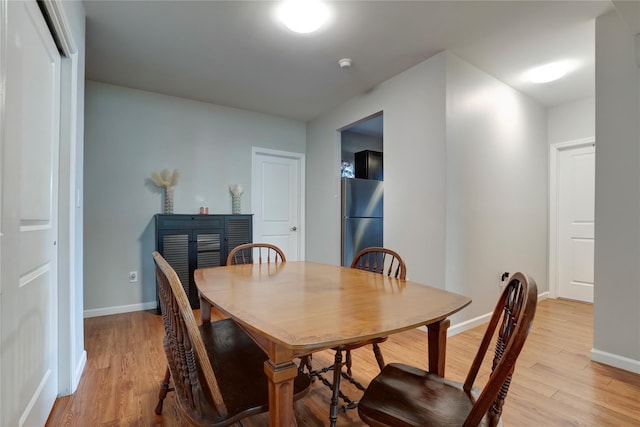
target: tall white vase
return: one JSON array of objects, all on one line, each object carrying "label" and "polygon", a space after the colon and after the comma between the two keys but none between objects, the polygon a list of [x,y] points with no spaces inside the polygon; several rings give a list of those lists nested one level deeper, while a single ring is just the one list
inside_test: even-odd
[{"label": "tall white vase", "polygon": [[232,214],[240,214],[241,212],[241,195],[232,194]]},{"label": "tall white vase", "polygon": [[174,191],[173,187],[168,187],[165,189],[164,202],[164,213],[167,214],[173,214],[174,208]]}]

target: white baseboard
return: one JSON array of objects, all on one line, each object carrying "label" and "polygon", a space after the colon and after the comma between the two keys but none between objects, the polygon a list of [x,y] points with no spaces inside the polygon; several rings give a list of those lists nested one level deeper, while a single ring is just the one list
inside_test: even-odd
[{"label": "white baseboard", "polygon": [[[628,371],[635,373],[640,374],[640,360],[635,360],[614,354],[601,351],[596,349],[591,349],[591,360]],[[450,337],[488,322],[492,313],[489,313],[455,324],[448,329],[447,336]],[[538,295],[538,300],[542,300],[549,297],[549,292],[544,292]],[[427,331],[426,326],[420,329]]]},{"label": "white baseboard", "polygon": [[[492,312],[490,312],[462,322],[454,324],[449,328],[447,332],[447,336],[450,337],[458,334],[481,325],[487,323],[490,319]],[[549,292],[543,292],[538,295],[538,301],[545,299],[549,297]],[[426,327],[423,329],[426,330]]]},{"label": "white baseboard", "polygon": [[77,365],[72,379],[71,390],[71,394],[75,393],[81,379],[83,371],[87,361],[87,355],[86,351],[83,351]]},{"label": "white baseboard", "polygon": [[156,309],[157,307],[157,302],[155,301],[121,306],[107,307],[103,308],[95,309],[84,310],[84,318],[96,317],[101,316],[131,312]]},{"label": "white baseboard", "polygon": [[591,349],[591,360],[597,362],[601,363],[635,373],[640,375],[640,360],[636,360],[610,353],[601,351],[596,349]]},{"label": "white baseboard", "polygon": [[461,322],[449,327],[447,332],[447,336],[450,337],[458,334],[488,322],[492,314],[493,313],[489,313]]},{"label": "white baseboard", "polygon": [[[489,313],[461,322],[454,324],[448,328],[447,333],[447,337],[450,337],[486,323],[488,323],[492,313]],[[428,329],[426,326],[422,326],[418,329],[428,333]]]}]

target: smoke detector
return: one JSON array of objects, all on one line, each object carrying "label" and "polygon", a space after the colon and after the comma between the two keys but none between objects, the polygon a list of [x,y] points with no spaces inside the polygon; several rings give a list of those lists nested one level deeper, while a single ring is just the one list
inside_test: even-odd
[{"label": "smoke detector", "polygon": [[352,64],[352,60],[349,58],[343,58],[338,61],[340,68],[350,68]]}]

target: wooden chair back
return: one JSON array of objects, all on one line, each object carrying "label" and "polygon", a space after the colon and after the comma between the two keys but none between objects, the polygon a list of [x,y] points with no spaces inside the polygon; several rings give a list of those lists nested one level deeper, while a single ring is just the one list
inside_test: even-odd
[{"label": "wooden chair back", "polygon": [[[537,287],[534,280],[521,273],[516,273],[511,278],[498,300],[464,384],[449,380],[415,367],[398,363],[390,363],[371,381],[358,405],[359,417],[370,426],[405,426],[422,427],[428,425],[452,425],[468,427],[499,425],[503,406],[517,359],[523,347],[534,318],[537,302]],[[496,340],[489,379],[481,390],[473,386],[494,335]]]},{"label": "wooden chair back", "polygon": [[156,266],[156,272],[161,310],[165,329],[164,346],[178,401],[187,414],[196,421],[227,416],[227,410],[216,378],[186,294],[175,271],[158,252],[153,252],[153,256]]},{"label": "wooden chair back", "polygon": [[[161,385],[156,413],[161,415],[164,399],[169,389],[169,381],[172,376],[178,405],[191,424],[205,427],[221,427],[233,424],[248,416],[269,411],[269,382],[263,368],[268,359],[267,355],[251,337],[230,317],[197,325],[186,294],[175,271],[158,252],[154,252],[161,307],[165,330],[164,346],[169,366]],[[301,399],[308,391],[311,383],[309,376],[299,371],[291,390],[294,400]]]},{"label": "wooden chair back", "polygon": [[356,254],[351,264],[351,268],[355,268],[373,272],[401,279],[406,279],[406,266],[404,261],[399,254],[392,250],[381,247],[370,247],[362,250]]},{"label": "wooden chair back", "polygon": [[240,245],[231,250],[227,258],[226,265],[244,264],[253,263],[256,258],[260,264],[265,263],[271,263],[286,262],[286,258],[282,250],[278,247],[274,245],[266,243],[250,243],[246,244]]},{"label": "wooden chair back", "polygon": [[463,387],[466,392],[470,392],[472,388],[491,341],[498,327],[495,349],[492,365],[492,372],[475,403],[465,422],[464,426],[471,426],[478,425],[486,413],[490,419],[499,419],[502,412],[502,408],[509,388],[516,361],[523,347],[534,319],[537,303],[537,286],[534,280],[521,273],[517,273],[512,276],[500,297],[495,308]]}]

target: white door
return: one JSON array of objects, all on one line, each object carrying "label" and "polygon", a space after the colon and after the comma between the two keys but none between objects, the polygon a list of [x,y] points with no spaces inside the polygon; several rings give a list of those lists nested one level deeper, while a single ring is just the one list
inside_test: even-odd
[{"label": "white door", "polygon": [[3,108],[2,161],[1,281],[0,310],[2,328],[0,335],[1,357],[0,366],[1,386],[0,426],[31,426],[44,425],[57,395],[58,386],[57,355],[57,199],[60,87],[60,57],[41,13],[35,1],[4,1],[5,13],[0,38],[6,48],[2,60],[5,67]]},{"label": "white door", "polygon": [[558,297],[566,298],[588,302],[593,302],[594,275],[594,206],[595,184],[595,146],[589,146],[567,149],[560,151],[558,157],[558,270]]},{"label": "white door", "polygon": [[288,261],[295,261],[304,259],[303,249],[303,196],[304,158],[303,154],[273,151],[254,148],[253,153],[252,180],[252,205],[254,217],[253,241],[271,243],[282,249]]}]

